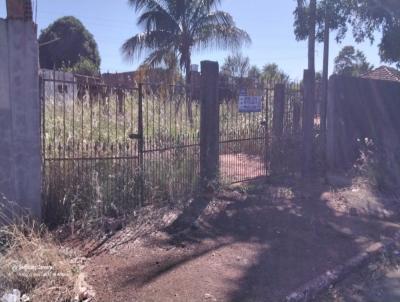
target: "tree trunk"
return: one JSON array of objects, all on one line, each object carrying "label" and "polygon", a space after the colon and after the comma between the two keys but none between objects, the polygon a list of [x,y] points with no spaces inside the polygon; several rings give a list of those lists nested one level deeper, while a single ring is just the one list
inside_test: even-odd
[{"label": "tree trunk", "polygon": [[310,20],[309,28],[308,49],[308,70],[312,73],[314,73],[314,78],[315,76],[315,56],[316,26],[316,0],[310,0]]},{"label": "tree trunk", "polygon": [[330,35],[329,18],[328,11],[326,11],[325,15],[324,44],[324,52],[323,65],[322,88],[321,110],[320,119],[320,125],[322,146],[323,162],[325,166],[326,135],[327,121],[327,101],[328,95],[329,59]]},{"label": "tree trunk", "polygon": [[185,69],[186,73],[185,77],[186,91],[186,99],[187,113],[189,120],[191,126],[193,126],[193,121],[192,104],[191,97],[192,93],[191,78],[191,63],[190,56],[188,56],[188,57],[185,64]]},{"label": "tree trunk", "polygon": [[310,0],[309,36],[308,39],[308,69],[304,75],[304,94],[303,117],[303,163],[302,172],[303,176],[307,176],[311,174],[312,168],[313,156],[314,128],[315,102],[315,54],[316,32],[316,0]]}]

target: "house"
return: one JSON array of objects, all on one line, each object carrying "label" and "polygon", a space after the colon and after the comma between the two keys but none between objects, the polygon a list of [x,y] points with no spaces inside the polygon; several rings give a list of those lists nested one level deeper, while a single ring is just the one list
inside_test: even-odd
[{"label": "house", "polygon": [[44,90],[43,89],[44,96],[48,101],[52,100],[53,101],[61,102],[65,100],[68,101],[73,99],[77,97],[78,89],[75,75],[73,73],[56,70],[44,69],[40,69],[39,74],[42,80],[43,80]]},{"label": "house", "polygon": [[46,101],[67,102],[79,99],[82,100],[85,96],[92,98],[102,95],[107,92],[102,90],[102,78],[86,76],[60,70],[40,69],[39,74],[40,78],[42,79],[43,91]]},{"label": "house", "polygon": [[362,78],[378,80],[383,80],[396,82],[400,82],[400,70],[398,70],[394,68],[386,66],[381,66],[379,67],[366,73],[361,76]]}]

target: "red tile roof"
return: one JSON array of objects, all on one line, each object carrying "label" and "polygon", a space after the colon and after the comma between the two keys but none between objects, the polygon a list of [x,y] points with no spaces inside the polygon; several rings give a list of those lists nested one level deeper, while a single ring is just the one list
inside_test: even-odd
[{"label": "red tile roof", "polygon": [[368,72],[361,76],[363,78],[367,78],[371,79],[382,80],[400,82],[400,70],[398,70],[394,68],[386,66],[382,66]]}]

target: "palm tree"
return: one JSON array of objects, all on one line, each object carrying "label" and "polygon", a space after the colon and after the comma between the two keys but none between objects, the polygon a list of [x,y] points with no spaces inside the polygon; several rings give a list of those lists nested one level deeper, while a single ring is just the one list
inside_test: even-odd
[{"label": "palm tree", "polygon": [[148,55],[144,62],[146,65],[155,67],[161,65],[166,64],[166,59],[173,53],[178,57],[180,68],[185,72],[186,80],[186,84],[190,84],[190,76],[191,56],[193,51],[200,50],[212,47],[220,49],[231,49],[236,50],[244,44],[251,41],[249,35],[244,31],[236,27],[235,23],[231,15],[223,11],[217,10],[220,0],[128,0],[130,5],[140,14],[137,24],[145,30],[141,33],[137,34],[125,42],[122,47],[122,51],[125,56],[130,59],[141,56],[146,51]]}]

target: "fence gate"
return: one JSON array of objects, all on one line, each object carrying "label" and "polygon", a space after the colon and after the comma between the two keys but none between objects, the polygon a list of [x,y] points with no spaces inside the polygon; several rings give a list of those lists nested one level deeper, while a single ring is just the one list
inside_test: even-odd
[{"label": "fence gate", "polygon": [[276,173],[291,172],[298,170],[298,148],[301,144],[300,130],[302,103],[302,97],[300,85],[296,83],[268,83],[265,87],[241,89],[232,85],[221,85],[219,89],[220,107],[220,176],[225,183],[232,183],[246,181]]},{"label": "fence gate", "polygon": [[[44,216],[49,224],[84,218],[88,215],[103,216],[119,216],[147,202],[184,199],[195,192],[200,178],[200,87],[152,83],[124,85],[108,85],[98,79],[78,76],[68,73],[53,71],[42,73],[40,84],[41,97],[42,157]],[[225,184],[249,180],[275,173],[296,171],[299,161],[301,109],[301,95],[300,84],[277,84],[273,83],[261,88],[238,89],[238,85],[219,85],[220,122],[219,147],[220,177]],[[250,97],[243,101],[243,96]]]},{"label": "fence gate", "polygon": [[78,76],[68,73],[51,71],[42,73],[40,85],[42,110],[41,114],[42,134],[42,171],[43,177],[42,192],[44,204],[44,218],[51,219],[50,224],[63,222],[67,219],[79,219],[88,214],[99,216],[118,216],[136,208],[146,202],[150,203],[155,200],[177,200],[192,194],[198,182],[199,174],[199,136],[200,116],[198,99],[188,94],[185,86],[152,83],[124,85],[108,85],[98,79]]},{"label": "fence gate", "polygon": [[138,134],[139,124],[139,88],[113,87],[101,83],[95,78],[80,78],[68,73],[55,71],[42,74],[40,84],[42,111],[41,117],[42,129],[42,139],[43,179],[42,192],[44,204],[44,217],[52,220],[47,223],[59,223],[66,219],[76,219],[88,209],[92,209],[100,215],[105,213],[117,215],[123,213],[126,208],[131,208],[133,201],[140,201],[140,167],[139,162],[141,158],[139,151],[141,140]]}]

